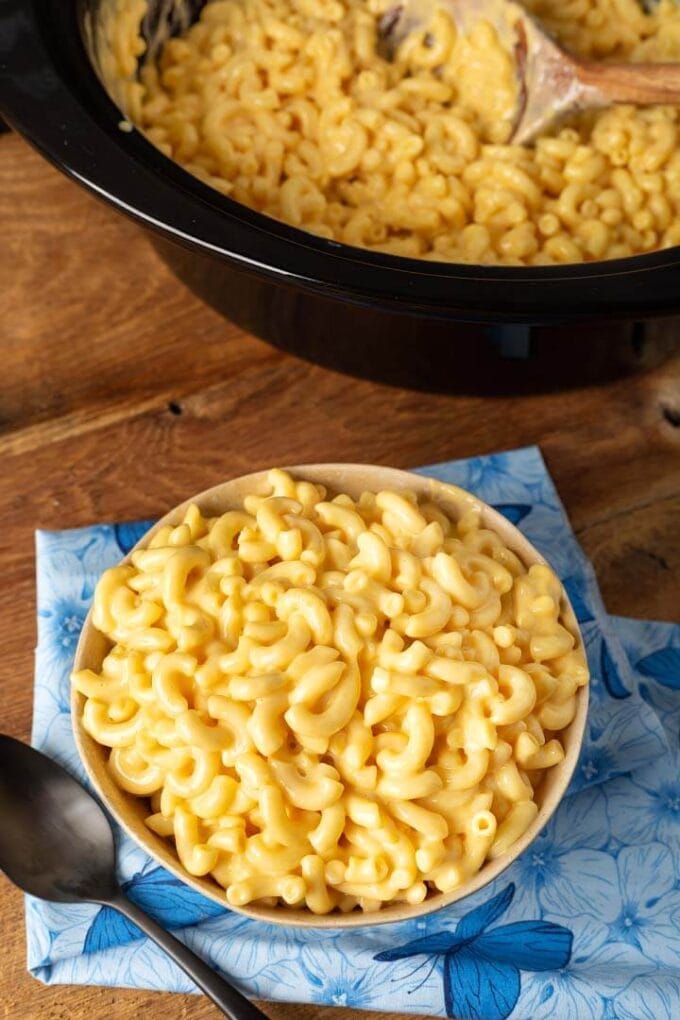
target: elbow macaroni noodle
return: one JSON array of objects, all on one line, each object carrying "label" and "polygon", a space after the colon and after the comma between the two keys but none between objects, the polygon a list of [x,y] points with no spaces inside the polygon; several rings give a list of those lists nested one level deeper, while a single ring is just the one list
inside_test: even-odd
[{"label": "elbow macaroni noodle", "polygon": [[92,623],[113,642],[99,673],[86,669],[73,674],[73,686],[84,696],[83,727],[110,750],[109,769],[120,788],[151,801],[148,828],[174,841],[179,861],[192,876],[212,875],[233,907],[255,902],[305,906],[314,913],[377,909],[392,901],[420,902],[433,893],[453,890],[519,838],[538,812],[534,795],[545,771],[565,757],[559,734],[575,716],[577,689],[589,680],[582,648],[561,612],[563,588],[547,565],[524,566],[495,533],[481,526],[479,509],[467,509],[456,523],[410,493],[365,492],[357,502],[342,494],[330,499],[323,488],[275,469],[269,473],[270,495],[245,497],[243,509],[207,519],[192,505],[178,527],[164,526],[125,564],[106,571],[96,587]]},{"label": "elbow macaroni noodle", "polygon": [[[197,23],[153,51],[137,77],[137,61],[146,48],[139,31],[147,0],[109,0],[100,60],[105,81],[130,118],[161,151],[222,193],[263,213],[326,238],[379,251],[446,262],[542,265],[620,258],[680,244],[680,147],[677,108],[619,106],[578,117],[526,147],[506,144],[516,92],[512,59],[486,22],[459,38],[448,13],[438,8],[426,32],[405,38],[391,64],[377,53],[377,26],[393,0],[208,0]],[[673,0],[660,0],[647,14],[638,0],[527,0],[527,6],[564,45],[587,58],[629,61],[680,60],[680,10]]]}]

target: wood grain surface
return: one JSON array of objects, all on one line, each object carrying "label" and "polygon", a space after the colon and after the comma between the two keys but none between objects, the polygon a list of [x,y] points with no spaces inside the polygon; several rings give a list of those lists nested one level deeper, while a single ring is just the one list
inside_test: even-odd
[{"label": "wood grain surface", "polygon": [[[282,462],[361,461],[404,467],[539,442],[579,538],[596,567],[607,606],[611,612],[651,618],[677,618],[680,591],[680,350],[659,368],[601,386],[514,398],[422,394],[357,380],[310,365],[246,335],[204,306],[170,275],[140,231],[54,171],[13,134],[0,135],[0,358],[0,674],[3,730],[26,740],[30,731],[35,614],[33,530],[159,515],[183,498],[231,476]],[[92,988],[45,988],[26,975],[22,899],[0,878],[0,1015],[13,1020],[122,1020],[214,1017],[215,1011],[204,999]],[[361,1016],[356,1010],[266,1004],[266,1013],[277,1020],[347,1020]]]}]

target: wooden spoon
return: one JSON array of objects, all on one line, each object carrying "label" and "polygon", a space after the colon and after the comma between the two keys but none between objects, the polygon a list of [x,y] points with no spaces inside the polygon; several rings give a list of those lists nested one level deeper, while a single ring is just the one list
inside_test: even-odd
[{"label": "wooden spoon", "polygon": [[501,44],[514,54],[518,81],[517,104],[509,142],[516,144],[527,144],[564,116],[588,109],[602,108],[615,103],[648,104],[680,104],[680,63],[645,63],[629,64],[590,62],[579,59],[561,49],[528,12],[513,0],[402,0],[384,14],[379,27],[379,49],[389,60],[393,58],[400,43],[409,33],[426,31],[436,9],[442,7],[449,10],[460,34],[468,34],[478,22],[485,21],[494,28]]}]

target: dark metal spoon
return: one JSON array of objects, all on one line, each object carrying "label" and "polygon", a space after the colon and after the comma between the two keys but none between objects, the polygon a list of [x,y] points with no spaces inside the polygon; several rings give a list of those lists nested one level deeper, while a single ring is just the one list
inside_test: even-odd
[{"label": "dark metal spoon", "polygon": [[166,931],[123,895],[115,877],[115,852],[113,834],[109,820],[94,798],[60,766],[43,754],[8,736],[0,734],[0,869],[20,888],[38,898],[65,903],[89,901],[112,907],[122,913],[163,949],[231,1020],[268,1020],[262,1012],[183,944]]}]

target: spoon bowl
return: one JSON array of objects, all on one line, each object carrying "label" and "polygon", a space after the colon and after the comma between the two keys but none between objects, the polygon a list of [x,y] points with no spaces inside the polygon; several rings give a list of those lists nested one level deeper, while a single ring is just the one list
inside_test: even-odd
[{"label": "spoon bowl", "polygon": [[0,735],[0,814],[2,821],[0,840],[0,868],[18,885],[31,895],[46,900],[68,903],[78,902],[84,899],[101,903],[110,900],[116,892],[114,839],[109,821],[97,802],[62,768],[24,744],[5,735]]},{"label": "spoon bowl", "polygon": [[0,868],[10,880],[33,897],[64,903],[93,902],[110,906],[122,913],[172,957],[230,1020],[266,1020],[265,1014],[185,946],[123,895],[116,880],[114,836],[109,820],[95,799],[59,765],[38,751],[8,736],[0,734]]}]

